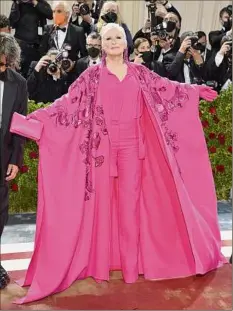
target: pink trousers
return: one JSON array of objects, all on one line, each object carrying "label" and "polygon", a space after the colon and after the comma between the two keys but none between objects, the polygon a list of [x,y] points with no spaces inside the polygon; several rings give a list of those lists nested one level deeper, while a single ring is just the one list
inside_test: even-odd
[{"label": "pink trousers", "polygon": [[[138,269],[139,247],[139,226],[140,212],[139,208],[141,188],[141,172],[142,160],[139,159],[139,151],[138,132],[136,120],[131,123],[119,124],[112,125],[110,129],[111,145],[111,161],[114,168],[113,170],[115,177],[111,177],[113,186],[114,182],[114,178],[118,178],[117,186],[118,201],[117,211],[118,215],[119,243],[122,271],[125,282],[131,283],[136,281],[139,273]],[[116,189],[112,186],[113,191]]]}]

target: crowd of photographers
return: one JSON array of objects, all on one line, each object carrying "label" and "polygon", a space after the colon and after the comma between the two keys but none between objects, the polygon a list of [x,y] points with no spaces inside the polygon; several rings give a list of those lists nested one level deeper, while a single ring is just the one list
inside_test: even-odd
[{"label": "crowd of photographers", "polygon": [[[75,0],[70,10],[69,1],[57,1],[52,8],[46,0],[14,0],[8,17],[0,14],[0,32],[6,32],[10,33],[12,28],[16,30],[14,34],[21,50],[21,59],[20,64],[15,64],[14,69],[18,71],[27,79],[29,98],[37,102],[51,102],[66,93],[72,82],[89,66],[97,64],[101,61],[101,38],[99,34],[103,25],[110,22],[121,24],[125,31],[128,44],[128,53],[131,61],[142,64],[160,75],[179,82],[200,84],[204,83],[211,86],[219,92],[231,84],[232,78],[232,6],[230,5],[222,9],[219,14],[221,30],[211,31],[208,35],[201,30],[194,33],[189,29],[180,35],[182,19],[181,15],[171,3],[165,0],[159,1],[151,0],[147,1],[148,17],[143,27],[132,37],[130,30],[122,20],[119,7],[116,1],[92,0]],[[53,24],[47,26],[47,20],[53,20]],[[211,48],[207,48],[207,37]]]}]

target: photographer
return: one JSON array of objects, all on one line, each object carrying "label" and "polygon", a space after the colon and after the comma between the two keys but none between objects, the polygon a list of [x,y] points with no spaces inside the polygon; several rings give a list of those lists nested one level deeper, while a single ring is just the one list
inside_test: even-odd
[{"label": "photographer", "polygon": [[232,84],[232,37],[230,36],[224,36],[221,42],[221,47],[217,54],[212,56],[207,65],[208,71],[207,69],[209,79],[214,80],[218,83],[217,90],[218,92],[226,88],[231,84]]},{"label": "photographer", "polygon": [[29,99],[34,100],[36,103],[41,102],[47,103],[48,102],[52,102],[67,92],[70,85],[75,79],[72,72],[73,66],[71,62],[70,70],[66,73],[62,68],[62,61],[56,62],[56,58],[62,53],[57,50],[51,48],[48,53],[39,60],[39,62],[32,62],[29,69],[27,83],[29,95]]},{"label": "photographer", "polygon": [[213,51],[216,53],[219,51],[221,45],[221,41],[224,36],[226,35],[228,36],[232,34],[232,5],[228,5],[230,6],[225,7],[221,10],[219,14],[220,20],[221,26],[222,24],[222,30],[212,31],[209,33],[209,41]]},{"label": "photographer", "polygon": [[159,45],[159,49],[157,46],[155,52],[156,50],[156,54],[158,57],[158,61],[163,62],[163,64],[167,66],[168,64],[172,63],[180,46],[180,39],[178,36],[180,29],[180,23],[179,19],[177,15],[173,13],[167,13],[167,14],[164,19],[164,22],[156,26],[152,34],[152,42],[157,40],[157,45]]},{"label": "photographer", "polygon": [[31,61],[40,59],[39,58],[38,48],[40,43],[40,37],[42,34],[43,29],[46,24],[46,19],[52,19],[52,10],[49,4],[44,0],[29,0],[27,1],[20,0],[16,1],[13,1],[9,18],[11,27],[15,30],[15,37],[20,45],[21,51],[21,72],[24,77],[26,77]]},{"label": "photographer", "polygon": [[198,39],[197,45],[198,44],[200,48],[201,56],[202,56],[205,63],[207,63],[211,57],[212,53],[212,51],[211,50],[207,48],[207,40],[206,33],[202,31],[198,31],[197,33]]},{"label": "photographer", "polygon": [[69,22],[77,26],[79,26],[83,28],[85,34],[87,35],[91,33],[91,25],[94,25],[97,21],[97,19],[95,19],[95,15],[93,11],[94,4],[94,0],[78,0],[73,4],[72,9],[72,14],[70,18]]},{"label": "photographer", "polygon": [[166,17],[168,13],[174,13],[177,17],[180,25],[181,23],[181,17],[178,11],[177,10],[170,2],[166,1],[157,1],[152,0],[148,1],[145,1],[149,3],[147,5],[149,18],[147,18],[147,19],[144,26],[136,33],[133,39],[133,43],[137,38],[148,38],[146,39],[150,40],[151,27],[152,28],[156,27],[159,23],[160,25]]},{"label": "photographer", "polygon": [[192,32],[186,32],[181,35],[181,46],[174,59],[171,63],[166,63],[165,66],[167,73],[169,79],[181,82],[190,84],[202,82],[204,75],[204,62],[197,45],[198,40],[198,36],[197,36]]},{"label": "photographer", "polygon": [[145,66],[152,71],[155,72],[161,76],[165,78],[166,74],[163,64],[153,59],[153,54],[151,51],[151,45],[149,41],[147,39],[143,38],[139,38],[135,41],[134,46],[134,50],[135,56],[134,63],[141,64]]}]

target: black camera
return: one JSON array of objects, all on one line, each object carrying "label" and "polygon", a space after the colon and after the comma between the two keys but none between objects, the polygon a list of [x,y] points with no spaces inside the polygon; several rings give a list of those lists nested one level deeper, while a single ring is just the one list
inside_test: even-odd
[{"label": "black camera", "polygon": [[79,8],[79,14],[82,15],[86,15],[90,14],[90,10],[89,6],[85,3],[77,3],[72,7],[76,7]]},{"label": "black camera", "polygon": [[199,78],[195,77],[193,79],[193,84],[201,85],[205,84],[205,85],[210,87],[214,89],[215,91],[218,87],[218,82],[213,80],[205,81],[201,79],[203,78]]},{"label": "black camera", "polygon": [[167,24],[168,23],[164,22],[160,24],[159,24],[152,29],[151,35],[153,36],[155,35],[159,37],[159,39],[163,40],[166,39],[167,35]]},{"label": "black camera", "polygon": [[152,35],[156,35],[160,38],[158,39],[165,40],[166,38],[166,37],[170,36],[171,32],[176,29],[176,23],[171,21],[167,21],[169,22],[162,22],[162,23],[157,25],[152,31]]},{"label": "black camera", "polygon": [[195,49],[195,47],[199,39],[198,36],[194,35],[192,36],[189,37],[189,38],[191,41],[191,47]]},{"label": "black camera", "polygon": [[63,71],[68,72],[72,68],[73,62],[68,58],[69,54],[69,50],[71,49],[69,45],[66,45],[63,50],[60,51],[57,55],[54,61],[50,61],[47,67],[48,73],[52,75],[56,74],[58,71],[60,66],[63,70]]}]

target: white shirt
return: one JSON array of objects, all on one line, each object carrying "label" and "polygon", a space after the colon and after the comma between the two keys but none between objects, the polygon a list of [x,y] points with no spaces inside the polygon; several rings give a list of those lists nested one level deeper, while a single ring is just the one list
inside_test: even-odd
[{"label": "white shirt", "polygon": [[190,71],[188,66],[185,62],[184,65],[183,71],[184,75],[185,83],[190,84],[191,84],[190,73]]},{"label": "white shirt", "polygon": [[204,61],[205,62],[207,54],[207,47],[204,52],[201,53],[201,55]]},{"label": "white shirt", "polygon": [[218,52],[215,57],[215,63],[218,68],[221,64],[224,58],[224,56],[220,53]]},{"label": "white shirt", "polygon": [[232,85],[232,82],[229,78],[222,87],[221,90],[225,90],[228,89],[229,86]]},{"label": "white shirt", "polygon": [[92,66],[100,63],[102,61],[100,60],[102,59],[98,58],[95,60],[94,60],[90,58],[89,59],[89,66]]},{"label": "white shirt", "polygon": [[63,31],[59,29],[60,30],[55,30],[55,34],[54,41],[57,48],[59,50],[61,49],[65,40],[67,32],[68,26],[67,24],[66,26],[63,27],[67,29],[66,30],[64,33]]},{"label": "white shirt", "polygon": [[3,98],[4,86],[4,82],[2,81],[0,81],[0,127],[1,129],[2,119],[2,111],[3,109],[2,110],[3,102]]},{"label": "white shirt", "polygon": [[169,48],[166,50],[163,48],[162,47],[159,58],[158,59],[159,62],[162,62],[163,60],[163,58],[164,54],[171,50],[171,48]]}]

